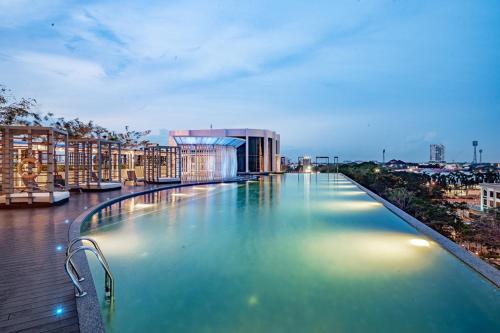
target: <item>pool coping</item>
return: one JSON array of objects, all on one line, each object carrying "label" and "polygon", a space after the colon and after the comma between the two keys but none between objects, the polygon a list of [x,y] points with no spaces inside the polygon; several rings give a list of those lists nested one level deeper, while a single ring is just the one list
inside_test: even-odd
[{"label": "pool coping", "polygon": [[385,199],[363,186],[344,174],[342,174],[345,178],[349,180],[359,188],[365,192],[371,197],[385,206],[390,211],[402,219],[417,230],[437,243],[446,250],[475,271],[498,288],[500,288],[500,271],[496,269],[478,257],[472,254],[461,246],[441,234],[414,217],[399,208]]},{"label": "pool coping", "polygon": [[[80,283],[87,294],[85,297],[76,297],[76,305],[80,331],[82,333],[102,333],[106,332],[100,309],[101,308],[86,255],[82,251],[74,255],[74,262],[80,273],[86,279]],[[215,181],[205,181],[199,182],[170,184],[163,186],[128,193],[100,203],[87,209],[71,222],[68,232],[68,239],[73,239],[81,236],[80,229],[84,221],[90,216],[102,209],[118,202],[135,197],[155,192],[184,187],[225,183],[235,183],[245,181],[252,178],[247,177],[245,178],[238,178]],[[76,243],[81,245],[81,242]]]}]

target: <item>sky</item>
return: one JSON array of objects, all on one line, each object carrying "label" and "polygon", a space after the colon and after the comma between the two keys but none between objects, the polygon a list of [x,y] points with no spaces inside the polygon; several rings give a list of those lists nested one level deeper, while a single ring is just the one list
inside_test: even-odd
[{"label": "sky", "polygon": [[138,130],[151,129],[155,140],[166,141],[167,130],[213,128],[263,128],[275,130],[281,134],[282,154],[294,159],[302,155],[339,155],[341,160],[382,160],[382,149],[386,149],[386,159],[396,158],[409,161],[426,161],[429,157],[429,143],[445,144],[447,161],[470,161],[472,157],[472,140],[478,140],[485,161],[500,161],[500,0],[467,1],[403,0],[379,1],[356,0],[334,1],[142,1],[0,0],[0,83],[11,89],[17,97],[35,97],[41,111],[54,113],[58,116],[91,120],[115,130],[121,130],[126,124]]}]

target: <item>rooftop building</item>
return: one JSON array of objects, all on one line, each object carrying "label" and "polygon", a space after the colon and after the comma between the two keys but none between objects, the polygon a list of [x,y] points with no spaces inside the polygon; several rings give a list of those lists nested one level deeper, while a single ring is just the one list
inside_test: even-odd
[{"label": "rooftop building", "polygon": [[237,168],[237,174],[263,174],[273,172],[277,172],[281,170],[280,149],[280,135],[273,131],[262,129],[202,129],[198,130],[178,130],[170,131],[169,136],[169,144],[177,144],[182,140],[183,144],[190,144],[192,139],[187,140],[182,138],[233,138],[243,140],[243,144],[236,146]]}]

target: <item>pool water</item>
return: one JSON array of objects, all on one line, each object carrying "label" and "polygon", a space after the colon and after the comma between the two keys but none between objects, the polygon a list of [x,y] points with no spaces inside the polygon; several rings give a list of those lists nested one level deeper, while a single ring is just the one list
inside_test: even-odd
[{"label": "pool water", "polygon": [[83,233],[97,239],[116,279],[115,307],[111,310],[103,300],[103,271],[94,258],[89,255],[89,261],[102,306],[101,311],[108,332],[402,332],[500,332],[500,290],[434,242],[424,236],[341,176],[328,175],[288,174],[240,184],[224,184],[180,188],[126,200],[94,215],[83,227]]}]

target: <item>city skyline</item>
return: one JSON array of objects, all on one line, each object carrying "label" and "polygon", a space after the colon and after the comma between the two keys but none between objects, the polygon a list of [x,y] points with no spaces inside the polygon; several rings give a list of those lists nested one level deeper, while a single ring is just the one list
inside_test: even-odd
[{"label": "city skyline", "polygon": [[191,2],[137,4],[127,1],[5,1],[0,4],[0,60],[1,84],[11,88],[16,97],[36,97],[42,111],[70,118],[79,117],[117,130],[129,124],[138,129],[151,129],[156,137],[170,130],[193,128],[266,128],[278,131],[282,137],[282,154],[291,158],[304,154],[340,156],[342,160],[381,160],[383,147],[387,150],[386,160],[426,161],[429,144],[439,142],[446,145],[447,161],[472,161],[471,140],[478,140],[483,153],[483,161],[496,162],[500,161],[500,151],[498,130],[500,97],[500,49],[498,42],[500,13],[498,2],[484,2],[480,5],[467,2],[402,2],[386,1],[373,4],[361,2],[301,4],[256,2],[250,5],[223,1],[215,5]]}]

